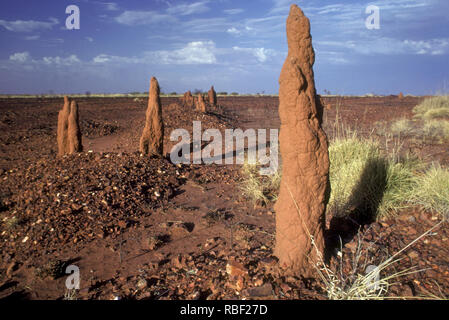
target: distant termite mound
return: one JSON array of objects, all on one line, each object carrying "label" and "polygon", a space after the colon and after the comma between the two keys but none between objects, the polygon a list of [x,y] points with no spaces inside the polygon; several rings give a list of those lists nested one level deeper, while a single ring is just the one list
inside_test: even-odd
[{"label": "distant termite mound", "polygon": [[403,99],[404,97],[403,93],[401,91],[398,96],[399,99]]},{"label": "distant termite mound", "polygon": [[70,101],[68,97],[65,95],[63,109],[59,112],[58,117],[57,137],[58,149],[58,155],[62,156],[66,154],[72,154],[76,152],[82,152],[83,148],[82,143],[82,138],[79,123],[78,106],[75,101]]},{"label": "distant termite mound", "polygon": [[162,117],[162,110],[160,98],[160,88],[156,78],[152,76],[150,83],[148,107],[146,113],[146,120],[144,129],[140,141],[140,152],[145,155],[152,155],[163,156],[163,149],[164,127]]},{"label": "distant termite mound", "polygon": [[200,112],[205,113],[207,112],[207,109],[206,104],[204,100],[203,96],[200,92],[196,101],[196,107],[195,109]]},{"label": "distant termite mound", "polygon": [[279,113],[281,122],[280,135],[280,149],[283,162],[282,177],[279,196],[275,205],[276,215],[276,241],[275,254],[279,259],[280,266],[288,273],[299,274],[305,277],[310,277],[314,270],[313,266],[323,253],[324,245],[325,211],[330,192],[328,143],[326,135],[322,128],[323,108],[316,95],[313,68],[315,58],[310,31],[310,22],[297,5],[292,5],[287,20],[287,30],[288,55],[284,63],[279,80],[280,85],[279,96]]},{"label": "distant termite mound", "polygon": [[208,90],[208,95],[209,103],[210,105],[215,107],[217,104],[217,97],[216,93],[214,89],[214,87],[213,85],[209,91]]},{"label": "distant termite mound", "polygon": [[191,91],[187,91],[181,99],[183,107],[184,106],[191,107],[191,109],[194,105],[194,98],[191,93]]}]

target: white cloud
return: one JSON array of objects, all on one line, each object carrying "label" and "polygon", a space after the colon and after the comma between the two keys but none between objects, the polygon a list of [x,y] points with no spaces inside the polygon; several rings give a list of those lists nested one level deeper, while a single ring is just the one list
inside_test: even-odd
[{"label": "white cloud", "polygon": [[217,63],[217,61],[214,53],[215,49],[215,43],[212,41],[199,41],[188,43],[186,47],[179,49],[171,51],[157,51],[149,54],[150,56],[154,56],[155,60],[161,63],[166,64],[213,64]]},{"label": "white cloud", "polygon": [[186,46],[180,49],[170,50],[148,51],[137,57],[124,57],[102,54],[95,57],[92,61],[95,64],[117,63],[142,64],[161,64],[180,65],[203,64],[215,64],[217,61],[214,51],[216,51],[215,44],[213,41],[199,41],[188,43]]},{"label": "white cloud", "polygon": [[75,64],[82,63],[76,55],[70,55],[70,56],[66,58],[58,57],[60,56],[52,57],[44,57],[42,60],[45,65],[49,65],[66,66],[71,66]]},{"label": "white cloud", "polygon": [[224,10],[222,11],[226,14],[233,15],[241,13],[245,11],[246,10],[242,9],[237,8],[235,9],[230,9]]},{"label": "white cloud", "polygon": [[91,37],[85,37],[86,40],[90,42],[93,42],[95,40]]},{"label": "white cloud", "polygon": [[32,32],[38,30],[47,30],[52,28],[59,23],[58,19],[54,18],[49,18],[49,22],[41,21],[28,20],[26,21],[22,20],[10,21],[0,20],[0,25],[7,29],[8,31],[17,32]]},{"label": "white cloud", "polygon": [[258,61],[263,63],[267,61],[269,57],[275,55],[275,51],[271,49],[261,48],[242,48],[234,45],[233,50],[239,52],[243,52],[248,53],[254,56]]},{"label": "white cloud", "polygon": [[53,56],[48,56],[41,59],[33,59],[29,52],[19,52],[12,54],[9,58],[9,62],[13,65],[18,65],[16,64],[23,65],[28,67],[35,66],[33,67],[63,66],[72,66],[76,64],[80,64],[83,62],[75,55],[71,55],[67,57]]},{"label": "white cloud", "polygon": [[202,13],[210,10],[206,4],[210,1],[199,1],[201,2],[197,2],[188,4],[185,3],[173,6],[167,9],[167,13],[177,15],[188,15]]},{"label": "white cloud", "polygon": [[16,53],[10,56],[9,59],[11,61],[22,63],[23,63],[29,60],[30,56],[29,52],[23,52],[19,53]]},{"label": "white cloud", "polygon": [[109,63],[120,64],[143,64],[147,62],[147,63],[150,61],[146,61],[144,57],[136,58],[138,57],[123,57],[104,54],[100,54],[92,59],[93,64],[105,64]]},{"label": "white cloud", "polygon": [[400,40],[392,38],[384,37],[383,38],[371,39],[365,39],[346,41],[316,41],[317,46],[331,48],[339,48],[352,51],[359,54],[368,55],[378,54],[393,55],[405,54],[426,55],[441,55],[449,52],[449,38],[445,38],[422,40],[417,41],[415,40]]},{"label": "white cloud", "polygon": [[32,36],[27,36],[26,35],[25,40],[31,41],[32,40],[36,40],[40,39],[40,35],[34,35]]},{"label": "white cloud", "polygon": [[106,10],[111,11],[118,11],[119,9],[118,4],[113,2],[106,2],[108,3],[103,3],[103,5],[105,5]]},{"label": "white cloud", "polygon": [[165,14],[161,14],[157,12],[153,11],[126,11],[120,15],[115,18],[118,23],[131,26],[138,25],[146,25],[155,24],[163,22],[171,21],[176,20],[172,16]]},{"label": "white cloud", "polygon": [[192,19],[184,22],[180,25],[183,31],[187,31],[190,33],[202,33],[221,32],[225,32],[228,28],[232,28],[233,24],[225,18],[201,18],[197,19]]},{"label": "white cloud", "polygon": [[234,35],[239,35],[241,34],[241,30],[240,32],[237,28],[234,27],[230,27],[232,28],[227,29],[227,32]]}]

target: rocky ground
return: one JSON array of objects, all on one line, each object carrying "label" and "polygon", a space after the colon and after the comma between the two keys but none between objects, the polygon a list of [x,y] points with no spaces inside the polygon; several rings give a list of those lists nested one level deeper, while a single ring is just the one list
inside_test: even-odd
[{"label": "rocky ground", "polygon": [[[15,299],[326,299],[322,280],[286,277],[279,273],[272,251],[274,246],[275,215],[272,205],[256,206],[242,196],[239,187],[242,179],[239,166],[199,165],[175,165],[167,158],[144,158],[136,151],[143,127],[146,103],[144,99],[120,98],[88,98],[79,100],[81,128],[85,150],[82,154],[56,158],[56,134],[57,114],[63,103],[57,99],[0,99],[0,298]],[[342,246],[331,248],[331,269],[336,270],[341,267],[348,276],[354,268],[351,258],[363,248],[362,264],[367,261],[377,264],[401,249],[440,221],[438,216],[416,208],[402,212],[398,217],[373,223],[364,227],[341,225],[327,232],[328,240],[340,236],[343,240]],[[173,129],[184,128],[191,133],[193,120],[201,120],[203,128],[279,128],[276,97],[219,97],[219,106],[205,115],[181,106],[177,98],[162,98],[165,130],[164,154],[168,154],[175,143],[168,138]],[[443,223],[397,257],[402,259],[384,271],[392,273],[415,266],[419,272],[400,277],[387,293],[392,297],[449,297],[449,249],[447,225]],[[412,109],[422,98],[407,97],[401,100],[394,96],[381,98],[324,98],[330,109],[325,111],[325,130],[331,135],[337,117],[368,136],[376,122],[412,117]],[[438,159],[443,165],[448,165],[447,145],[437,144],[418,147],[412,141],[404,143],[422,157]],[[81,290],[68,291],[65,286],[67,265],[76,265],[80,268]]]}]

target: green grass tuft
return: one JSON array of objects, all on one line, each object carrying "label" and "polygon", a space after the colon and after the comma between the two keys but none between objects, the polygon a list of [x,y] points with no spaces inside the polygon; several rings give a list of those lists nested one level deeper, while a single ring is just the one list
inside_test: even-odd
[{"label": "green grass tuft", "polygon": [[443,168],[438,164],[433,164],[428,170],[421,175],[416,176],[416,187],[413,191],[410,202],[416,205],[420,205],[427,210],[441,214],[444,218],[449,218],[449,170]]},{"label": "green grass tuft", "polygon": [[442,96],[436,96],[427,98],[414,108],[413,111],[417,117],[427,120],[435,119],[436,118],[449,117],[449,95],[444,95]]}]

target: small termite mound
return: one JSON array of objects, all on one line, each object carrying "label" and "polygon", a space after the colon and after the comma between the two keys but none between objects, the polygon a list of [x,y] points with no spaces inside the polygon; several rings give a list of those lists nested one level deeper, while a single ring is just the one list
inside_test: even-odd
[{"label": "small termite mound", "polygon": [[196,107],[195,109],[200,112],[205,113],[207,112],[206,102],[205,102],[202,94],[200,92],[196,101]]},{"label": "small termite mound", "polygon": [[78,105],[75,100],[71,101],[70,112],[68,119],[68,135],[69,151],[69,155],[74,153],[83,151],[82,141],[82,137],[80,129],[79,120]]},{"label": "small termite mound", "polygon": [[68,120],[70,112],[70,101],[68,97],[64,95],[64,103],[63,107],[61,111],[59,111],[58,118],[57,133],[58,155],[62,156],[69,153],[68,130]]},{"label": "small termite mound", "polygon": [[214,89],[214,87],[213,85],[209,91],[208,90],[208,95],[209,103],[210,105],[215,107],[217,104],[217,97],[216,93]]},{"label": "small termite mound", "polygon": [[164,127],[162,117],[162,110],[160,98],[160,88],[156,78],[152,76],[150,83],[148,107],[146,113],[146,120],[144,129],[140,141],[140,152],[144,155],[150,155],[163,156],[163,149]]},{"label": "small termite mound", "polygon": [[80,131],[79,119],[78,106],[75,100],[70,101],[70,99],[65,95],[63,109],[59,112],[58,117],[57,135],[58,151],[58,155],[61,156],[74,153],[83,151],[81,129]]},{"label": "small termite mound", "polygon": [[191,91],[187,91],[181,99],[182,105],[185,107],[191,107],[191,109],[194,105],[194,98],[191,93]]}]

